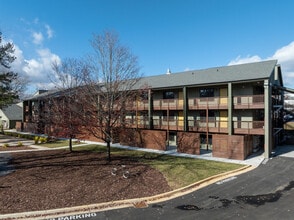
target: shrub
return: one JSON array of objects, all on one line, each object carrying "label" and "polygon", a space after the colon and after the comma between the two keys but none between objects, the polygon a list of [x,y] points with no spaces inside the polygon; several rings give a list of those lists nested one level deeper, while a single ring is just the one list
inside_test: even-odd
[{"label": "shrub", "polygon": [[41,144],[45,143],[49,140],[48,139],[47,137],[40,137],[39,141],[40,141]]},{"label": "shrub", "polygon": [[34,139],[34,143],[36,144],[40,143],[39,142],[40,137],[39,136],[35,136]]},{"label": "shrub", "polygon": [[2,146],[5,148],[9,147],[9,145],[10,144],[6,143]]},{"label": "shrub", "polygon": [[23,144],[20,140],[17,145],[19,147],[23,146]]}]

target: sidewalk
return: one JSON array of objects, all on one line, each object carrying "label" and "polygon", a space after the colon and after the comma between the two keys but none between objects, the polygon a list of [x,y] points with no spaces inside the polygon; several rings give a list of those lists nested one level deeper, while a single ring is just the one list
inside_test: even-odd
[{"label": "sidewalk", "polygon": [[[201,150],[201,154],[199,155],[195,155],[182,153],[178,153],[176,149],[169,150],[165,151],[150,149],[134,147],[119,145],[121,144],[113,144],[110,146],[125,149],[142,151],[155,153],[160,154],[164,154],[182,157],[185,157],[199,159],[210,160],[223,162],[240,164],[253,166],[256,167],[260,165],[263,162],[264,158],[262,153],[258,152],[249,156],[249,157],[244,160],[239,160],[229,159],[223,158],[213,157],[211,151]],[[20,150],[5,151],[1,152],[0,153],[5,153],[22,152],[40,150],[48,150],[65,149],[69,147],[67,146],[55,148],[49,148],[39,145],[35,145],[33,140],[28,140],[20,138],[5,136],[5,138],[1,138],[0,141],[0,145],[7,143],[16,145],[20,141],[22,142],[24,146],[29,146],[34,149]],[[72,147],[80,147],[89,144],[93,144],[106,145],[105,143],[89,141],[82,141],[83,144],[75,145]]]}]

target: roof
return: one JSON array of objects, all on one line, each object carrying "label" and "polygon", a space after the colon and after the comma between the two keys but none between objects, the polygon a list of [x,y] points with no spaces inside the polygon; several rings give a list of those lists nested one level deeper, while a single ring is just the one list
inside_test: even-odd
[{"label": "roof", "polygon": [[22,109],[24,109],[20,106],[16,104],[11,104],[13,105],[10,105],[2,109],[2,111],[9,120],[22,120]]},{"label": "roof", "polygon": [[[227,66],[217,67],[199,70],[195,70],[176,73],[165,74],[153,76],[144,77],[139,80],[132,89],[139,89],[147,86],[148,88],[155,89],[178,87],[187,86],[196,86],[212,84],[216,84],[232,82],[240,82],[258,80],[265,79],[269,79],[273,73],[276,65],[277,65],[277,60],[270,60],[266,61],[252,63],[242,64]],[[36,100],[60,94],[58,90],[50,90],[34,96],[27,100]]]},{"label": "roof", "polygon": [[141,79],[138,88],[143,85],[147,85],[151,88],[162,88],[182,86],[186,86],[203,85],[221,83],[257,80],[269,78],[272,74],[276,65],[277,65],[277,60],[269,60],[260,62],[243,64],[210,68],[206,69],[189,71],[167,74],[160,75],[147,77]]}]

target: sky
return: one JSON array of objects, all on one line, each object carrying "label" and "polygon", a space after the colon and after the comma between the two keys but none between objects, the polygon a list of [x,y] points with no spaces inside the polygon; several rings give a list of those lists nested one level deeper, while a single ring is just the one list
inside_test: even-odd
[{"label": "sky", "polygon": [[282,69],[284,85],[294,89],[294,0],[148,0],[0,0],[0,29],[5,42],[13,42],[17,59],[13,64],[13,69],[30,81],[27,92],[32,94],[39,89],[46,89],[50,88],[48,77],[52,72],[51,62],[60,62],[68,58],[82,58],[93,51],[90,42],[93,38],[93,34],[100,34],[107,30],[114,31],[119,34],[120,40],[123,45],[129,47],[134,55],[138,56],[142,74],[146,76],[165,74],[169,68],[172,73],[200,69],[273,59],[277,59]]}]

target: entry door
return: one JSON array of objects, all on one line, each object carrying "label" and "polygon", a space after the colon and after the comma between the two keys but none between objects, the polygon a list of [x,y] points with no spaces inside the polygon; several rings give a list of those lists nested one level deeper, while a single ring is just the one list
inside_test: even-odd
[{"label": "entry door", "polygon": [[179,107],[183,107],[183,93],[181,90],[179,93],[179,97],[178,99],[179,101],[178,100]]},{"label": "entry door", "polygon": [[220,104],[227,104],[227,103],[228,97],[227,99],[228,93],[228,89],[226,88],[221,88],[220,91]]}]

